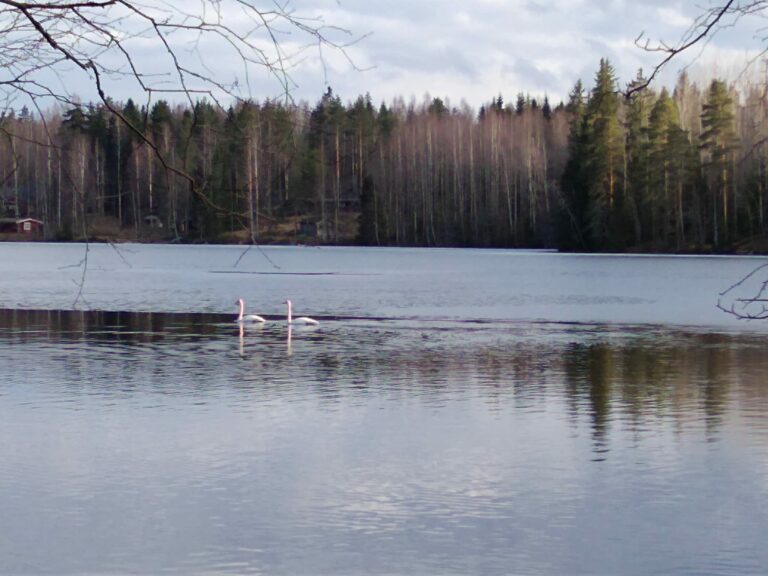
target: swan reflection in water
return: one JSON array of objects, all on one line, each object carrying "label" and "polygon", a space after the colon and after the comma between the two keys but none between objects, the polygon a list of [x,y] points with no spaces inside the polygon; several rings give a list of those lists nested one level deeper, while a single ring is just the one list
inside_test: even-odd
[{"label": "swan reflection in water", "polygon": [[[296,318],[294,322],[288,323],[287,326],[286,341],[285,339],[287,356],[291,357],[293,353],[292,344],[294,327],[296,324]],[[245,341],[244,341],[246,330],[246,323],[240,321],[239,326],[239,353],[241,357],[245,357]],[[314,332],[319,323],[315,320],[315,324],[309,323],[299,324],[296,328],[299,334],[303,332]],[[263,327],[262,323],[255,324],[259,329],[260,332]],[[265,336],[271,333],[269,332],[263,332]]]},{"label": "swan reflection in water", "polygon": [[286,344],[287,350],[287,356],[292,356],[292,327],[290,324],[288,326]]}]

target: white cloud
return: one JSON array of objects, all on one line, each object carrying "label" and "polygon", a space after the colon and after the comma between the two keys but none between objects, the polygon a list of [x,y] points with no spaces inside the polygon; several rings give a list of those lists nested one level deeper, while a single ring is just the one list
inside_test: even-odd
[{"label": "white cloud", "polygon": [[682,28],[688,28],[693,24],[694,20],[689,16],[683,14],[674,8],[666,7],[657,8],[657,13],[659,20],[668,26]]},{"label": "white cloud", "polygon": [[[369,0],[306,0],[293,6],[298,16],[320,17],[328,24],[352,31],[352,35],[328,30],[338,42],[371,34],[347,49],[347,54],[362,71],[357,71],[339,52],[324,50],[325,67],[314,50],[309,50],[290,72],[297,85],[294,96],[314,103],[329,83],[345,100],[369,92],[376,102],[400,96],[421,98],[424,93],[449,97],[454,104],[464,99],[476,106],[501,92],[509,101],[520,91],[538,95],[548,93],[553,102],[565,97],[579,77],[589,86],[601,57],[609,57],[623,83],[634,77],[638,68],[651,69],[659,60],[659,55],[641,50],[634,41],[642,31],[652,41],[661,40],[675,44],[701,11],[700,0],[480,0],[469,3],[463,0],[392,0],[380,4]],[[227,46],[211,37],[203,42],[204,61],[220,81],[226,83],[236,78],[244,85],[243,63]],[[729,49],[729,64],[751,48],[744,44],[753,36],[739,28],[722,31],[708,50]],[[250,93],[255,98],[273,97],[280,93],[280,86],[259,68],[249,71]],[[155,45],[140,45],[137,57],[147,71],[167,74],[168,62]],[[286,28],[278,36],[290,49],[304,45],[307,39]],[[668,80],[697,53],[693,51],[675,63],[664,77]],[[116,86],[116,98],[138,97],[129,87]]]},{"label": "white cloud", "polygon": [[[362,0],[348,0],[338,4],[326,4],[325,19],[361,33],[373,32],[357,49],[375,69],[361,74],[349,71],[328,79],[338,93],[351,98],[362,92],[370,92],[376,100],[427,93],[448,95],[455,101],[465,98],[475,106],[501,92],[509,99],[520,91],[536,94],[549,93],[553,99],[564,98],[578,77],[589,84],[601,56],[610,58],[624,82],[633,77],[639,67],[651,69],[659,56],[645,52],[635,45],[634,40],[644,30],[650,38],[679,39],[682,26],[689,26],[698,10],[693,0],[683,2],[653,1],[639,3],[626,0],[506,0],[486,0],[468,5],[457,0],[426,0],[422,2],[395,0],[380,8]],[[309,87],[302,81],[302,92]]]}]

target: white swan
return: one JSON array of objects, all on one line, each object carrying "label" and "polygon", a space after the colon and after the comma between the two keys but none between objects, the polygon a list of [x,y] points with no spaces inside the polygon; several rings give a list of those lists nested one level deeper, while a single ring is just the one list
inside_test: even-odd
[{"label": "white swan", "polygon": [[295,324],[306,325],[319,325],[318,321],[312,318],[306,317],[302,317],[292,318],[292,303],[290,299],[288,299],[284,302],[288,305],[288,310],[287,321],[289,325]]},{"label": "white swan", "polygon": [[239,306],[239,314],[236,322],[241,323],[263,323],[267,321],[263,317],[253,314],[244,315],[245,305],[244,300],[241,298],[236,301]]}]

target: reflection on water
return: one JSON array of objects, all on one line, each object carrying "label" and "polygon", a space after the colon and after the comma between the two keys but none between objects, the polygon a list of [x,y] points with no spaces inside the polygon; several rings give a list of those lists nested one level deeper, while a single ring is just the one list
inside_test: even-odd
[{"label": "reflection on water", "polygon": [[0,572],[429,573],[749,574],[762,572],[768,560],[761,538],[768,528],[768,364],[762,337],[599,325],[346,320],[325,322],[318,328],[289,328],[279,321],[251,327],[233,323],[234,315],[158,314],[0,310]]}]

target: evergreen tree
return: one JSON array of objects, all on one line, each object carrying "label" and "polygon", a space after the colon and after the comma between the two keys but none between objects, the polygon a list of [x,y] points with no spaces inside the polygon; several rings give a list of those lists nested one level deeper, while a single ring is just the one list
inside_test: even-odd
[{"label": "evergreen tree", "polygon": [[[239,103],[227,111],[201,100],[189,108],[160,101],[143,110],[131,101],[113,104],[136,130],[130,130],[99,104],[46,113],[46,126],[32,114],[7,115],[1,120],[8,137],[0,140],[0,173],[7,175],[2,194],[16,200],[16,209],[42,215],[51,234],[82,235],[93,214],[110,215],[140,238],[148,215],[160,217],[171,237],[208,241],[230,231],[262,241],[275,218],[300,217],[324,222],[320,240],[349,241],[354,213],[359,217],[359,241],[374,244],[554,246],[584,250],[638,248],[687,249],[715,242],[722,246],[768,229],[768,146],[764,146],[768,114],[762,92],[753,89],[741,104],[723,82],[715,81],[704,93],[681,74],[673,95],[640,90],[627,100],[619,99],[610,63],[602,61],[589,97],[578,81],[566,103],[553,108],[548,99],[519,95],[510,107],[499,94],[477,113],[465,104],[455,108],[437,97],[407,104],[401,98],[375,109],[368,94],[346,105],[329,89],[313,107],[272,101]],[[192,175],[195,184],[164,170],[165,161]],[[629,86],[645,82],[640,73]],[[44,146],[37,150],[32,143],[36,137]]]},{"label": "evergreen tree", "polygon": [[370,176],[366,176],[363,183],[361,194],[361,210],[359,219],[358,238],[358,242],[363,245],[375,245],[379,244],[379,240],[377,232],[380,225],[377,221],[379,212],[376,205],[376,197],[373,180]]},{"label": "evergreen tree", "polygon": [[578,80],[570,93],[568,103],[564,109],[569,114],[568,159],[561,178],[561,185],[564,197],[563,207],[563,217],[559,226],[559,244],[564,248],[585,250],[589,249],[587,228],[589,199],[587,161],[587,138],[585,93],[582,82]]},{"label": "evergreen tree", "polygon": [[545,95],[542,107],[542,112],[543,116],[546,120],[550,120],[552,116],[552,111],[548,98],[549,97]]},{"label": "evergreen tree", "polygon": [[670,194],[673,204],[671,208],[675,242],[674,247],[679,250],[685,248],[688,237],[688,231],[691,227],[692,215],[691,198],[696,190],[701,188],[699,183],[700,169],[700,161],[697,149],[691,143],[689,133],[681,128],[677,123],[669,126],[667,139],[669,160]]},{"label": "evergreen tree", "polygon": [[[371,175],[371,163],[376,135],[376,118],[370,95],[359,97],[347,111],[347,137],[350,141],[351,155],[350,161],[351,167],[351,191],[359,198],[361,213],[358,223],[358,240],[367,243],[375,243],[378,235],[378,215],[381,211],[381,201],[376,192]],[[439,114],[448,114],[447,109],[441,99],[441,104],[446,110]],[[371,217],[364,215],[365,210],[371,212]],[[368,226],[372,226],[372,230],[363,230]]]},{"label": "evergreen tree", "polygon": [[711,192],[711,209],[713,228],[713,241],[716,247],[730,238],[729,225],[735,213],[731,209],[731,203],[735,203],[735,197],[731,198],[733,191],[733,174],[734,150],[736,140],[734,123],[733,102],[725,82],[714,79],[710,85],[707,99],[701,115],[702,130],[701,137],[701,147],[704,154],[704,165]]},{"label": "evergreen tree", "polygon": [[383,102],[379,108],[376,120],[379,131],[382,137],[390,137],[397,125],[397,118],[390,108],[388,108]]},{"label": "evergreen tree", "polygon": [[575,117],[582,118],[585,111],[586,101],[585,90],[581,79],[578,79],[570,93],[568,103],[564,105],[564,110]]},{"label": "evergreen tree", "polygon": [[589,172],[589,228],[592,246],[597,249],[616,247],[619,238],[618,229],[621,224],[620,216],[623,208],[622,188],[623,168],[623,136],[618,116],[619,100],[616,91],[616,82],[614,70],[607,59],[601,59],[599,68],[586,112],[588,151],[587,165]]},{"label": "evergreen tree", "polygon": [[650,158],[653,169],[650,181],[650,193],[645,197],[646,205],[646,212],[650,218],[651,240],[658,245],[663,245],[669,240],[670,224],[672,184],[670,174],[672,163],[670,136],[673,127],[679,126],[678,112],[675,103],[670,97],[667,90],[663,89],[651,112],[649,131]]},{"label": "evergreen tree", "polygon": [[212,104],[205,99],[196,103],[193,109],[190,130],[190,152],[188,159],[191,163],[196,192],[190,196],[190,214],[191,224],[199,234],[200,239],[217,238],[224,229],[225,223],[221,207],[228,205],[221,188],[222,176],[222,168],[218,161],[221,157],[220,143],[221,131],[221,118]]},{"label": "evergreen tree", "polygon": [[517,96],[515,107],[515,111],[518,116],[523,114],[526,108],[526,97],[521,91]]},{"label": "evergreen tree", "polygon": [[337,241],[340,214],[341,192],[341,175],[343,158],[342,147],[344,143],[345,121],[346,111],[339,97],[329,87],[310,116],[309,145],[313,150],[312,157],[317,160],[313,170],[315,175],[312,179],[316,190],[316,204],[322,228],[322,235],[325,240]]},{"label": "evergreen tree", "polygon": [[431,102],[427,110],[429,114],[439,117],[445,116],[448,112],[448,110],[441,98],[435,97]]},{"label": "evergreen tree", "polygon": [[[644,205],[650,194],[650,181],[652,170],[650,159],[649,130],[649,120],[651,101],[654,95],[648,90],[634,91],[626,105],[626,168],[627,172],[625,192],[626,208],[631,218],[634,235],[633,244],[638,245],[642,244],[644,225],[643,221]],[[645,79],[640,69],[636,78],[627,88],[631,91],[633,87],[645,85]]]}]

